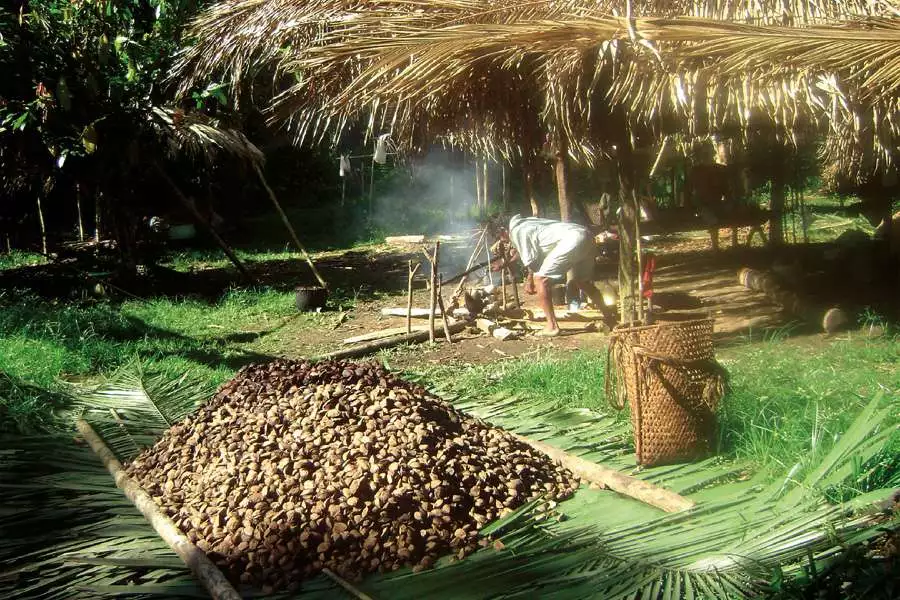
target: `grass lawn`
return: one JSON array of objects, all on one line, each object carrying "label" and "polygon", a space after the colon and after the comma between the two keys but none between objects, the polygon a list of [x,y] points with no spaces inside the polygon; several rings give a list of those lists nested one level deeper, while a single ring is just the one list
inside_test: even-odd
[{"label": "grass lawn", "polygon": [[[869,339],[860,333],[852,332],[834,340],[794,338],[774,334],[759,340],[750,339],[718,350],[718,358],[731,374],[730,389],[720,405],[720,452],[729,457],[748,462],[773,474],[786,472],[799,462],[810,465],[826,453],[868,401],[879,391],[895,409],[894,422],[900,422],[900,339],[892,335]],[[560,407],[582,407],[608,413],[614,412],[604,396],[605,352],[580,351],[567,354],[548,352],[522,359],[466,368],[439,367],[420,373],[430,380],[450,382],[452,389],[462,395],[477,389],[480,395],[514,394],[555,404]],[[885,465],[885,471],[900,474],[900,435],[894,435],[891,465]],[[620,413],[619,418],[627,420],[627,414]]]},{"label": "grass lawn", "polygon": [[51,404],[58,400],[59,380],[77,381],[112,371],[135,359],[143,360],[148,370],[190,375],[215,384],[225,381],[244,363],[269,359],[268,350],[259,343],[260,336],[277,328],[288,319],[300,320],[302,328],[315,326],[324,317],[316,314],[296,314],[293,293],[264,290],[231,291],[214,303],[191,300],[166,299],[132,300],[116,305],[108,302],[61,303],[26,297],[0,296],[0,429],[30,429],[48,424]]}]

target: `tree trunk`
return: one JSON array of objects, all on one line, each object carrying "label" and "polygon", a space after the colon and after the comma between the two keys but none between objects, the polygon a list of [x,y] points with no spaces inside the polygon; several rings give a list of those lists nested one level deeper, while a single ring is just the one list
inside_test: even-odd
[{"label": "tree trunk", "polygon": [[769,245],[775,247],[782,245],[784,241],[783,221],[786,193],[783,158],[784,158],[784,153],[780,147],[772,153],[774,159],[772,162],[772,172],[769,208],[771,216],[770,225]]},{"label": "tree trunk", "polygon": [[99,243],[101,239],[101,221],[102,205],[101,196],[102,192],[95,191],[95,230],[94,239],[95,243]]},{"label": "tree trunk", "polygon": [[560,219],[565,222],[571,221],[571,202],[567,193],[567,165],[568,143],[561,135],[557,141],[557,145],[555,155],[555,171],[560,212]]},{"label": "tree trunk", "polygon": [[533,163],[528,158],[524,158],[522,167],[523,171],[523,184],[525,199],[526,214],[530,213],[534,217],[540,216],[538,203],[534,194],[534,181],[533,172],[534,174]]},{"label": "tree trunk", "polygon": [[80,184],[76,183],[75,188],[75,195],[77,214],[77,221],[79,237],[79,242],[84,242],[84,236],[83,215],[81,205],[81,195]]}]

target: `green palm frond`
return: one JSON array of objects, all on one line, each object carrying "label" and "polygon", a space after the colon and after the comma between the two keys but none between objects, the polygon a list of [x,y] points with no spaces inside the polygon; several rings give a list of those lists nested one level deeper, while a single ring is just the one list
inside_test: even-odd
[{"label": "green palm frond", "polygon": [[120,369],[96,387],[78,390],[74,393],[73,410],[83,412],[84,417],[104,439],[112,451],[122,460],[129,460],[143,448],[153,444],[171,425],[181,420],[212,395],[214,389],[209,385],[184,375],[176,380],[164,374],[146,375],[139,361],[135,361]]},{"label": "green palm frond", "polygon": [[[747,467],[716,460],[640,470],[634,474],[685,494],[699,502],[695,510],[670,515],[608,491],[583,489],[559,507],[566,520],[528,506],[489,527],[501,541],[459,561],[440,560],[436,568],[416,575],[407,570],[367,578],[357,586],[374,597],[557,598],[719,598],[748,597],[765,590],[763,580],[777,572],[790,579],[811,564],[824,567],[839,559],[845,545],[862,543],[898,521],[870,503],[887,496],[890,490],[877,490],[844,504],[826,503],[823,491],[845,480],[853,468],[877,455],[895,429],[885,425],[889,413],[876,397],[821,462],[776,482],[746,476]],[[55,599],[93,596],[198,597],[201,591],[116,487],[91,450],[66,436],[25,437],[0,437],[0,534],[9,542],[0,549],[0,594],[8,598],[45,597]],[[634,473],[627,425],[610,414],[557,408],[538,401],[499,396],[449,398],[458,406],[524,435],[545,440],[575,453]],[[137,442],[187,414],[210,391],[194,381],[146,376],[135,368],[117,373],[107,383],[78,395],[78,407],[95,426],[109,425],[104,434],[110,442],[122,428]],[[331,581],[321,576],[306,583],[299,594],[279,594],[280,598],[335,598],[340,593]],[[132,451],[120,434],[123,456]]]}]

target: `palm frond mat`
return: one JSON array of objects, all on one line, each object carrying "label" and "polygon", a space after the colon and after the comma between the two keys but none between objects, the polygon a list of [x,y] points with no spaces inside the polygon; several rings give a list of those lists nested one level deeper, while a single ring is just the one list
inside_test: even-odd
[{"label": "palm frond mat", "polygon": [[[820,464],[812,466],[801,480],[789,475],[773,484],[744,475],[745,468],[713,460],[692,464],[642,470],[634,474],[693,498],[699,505],[688,513],[668,514],[611,492],[584,488],[558,508],[565,518],[538,513],[534,505],[526,506],[483,530],[498,541],[462,561],[441,561],[431,570],[415,574],[407,570],[367,578],[357,587],[376,599],[435,598],[727,598],[756,596],[766,591],[766,582],[784,580],[803,572],[821,572],[840,557],[843,550],[897,526],[897,518],[874,503],[892,495],[889,489],[874,490],[843,504],[828,504],[822,492],[841,483],[878,455],[895,429],[885,425],[888,411],[876,396]],[[11,436],[0,438],[0,571],[0,598],[206,597],[205,592],[118,489],[93,452],[69,435]],[[133,366],[116,374],[100,387],[75,394],[75,405],[121,458],[130,458],[211,395],[211,390],[195,382],[146,376]],[[615,468],[633,471],[627,424],[609,415],[586,411],[553,409],[540,402],[509,397],[473,398],[445,396],[460,408],[500,426]],[[302,591],[277,598],[341,598],[347,594],[324,576],[305,582]],[[252,590],[240,590],[245,597],[253,597]]]}]

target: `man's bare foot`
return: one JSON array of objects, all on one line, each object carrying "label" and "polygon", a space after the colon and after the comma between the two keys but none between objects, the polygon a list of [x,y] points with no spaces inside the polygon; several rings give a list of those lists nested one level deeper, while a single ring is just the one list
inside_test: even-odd
[{"label": "man's bare foot", "polygon": [[545,328],[538,332],[536,335],[540,337],[556,337],[560,335],[560,329],[547,329]]}]

